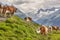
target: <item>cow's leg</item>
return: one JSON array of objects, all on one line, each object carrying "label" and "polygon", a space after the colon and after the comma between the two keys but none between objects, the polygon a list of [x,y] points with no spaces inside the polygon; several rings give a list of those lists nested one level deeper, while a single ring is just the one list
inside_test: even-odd
[{"label": "cow's leg", "polygon": [[43,34],[42,31],[41,34]]},{"label": "cow's leg", "polygon": [[10,13],[7,13],[7,16],[8,18],[12,16],[11,15]]},{"label": "cow's leg", "polygon": [[8,17],[10,17],[10,13],[6,13],[6,17],[10,18]]},{"label": "cow's leg", "polygon": [[45,35],[45,32],[41,32],[42,35]]},{"label": "cow's leg", "polygon": [[11,18],[11,13],[10,16]]},{"label": "cow's leg", "polygon": [[45,35],[44,31],[43,34],[44,35]]},{"label": "cow's leg", "polygon": [[58,31],[58,29],[55,30]]},{"label": "cow's leg", "polygon": [[7,17],[11,17],[11,14],[9,13],[7,13]]},{"label": "cow's leg", "polygon": [[3,17],[5,17],[5,14],[6,10],[4,9],[2,13]]},{"label": "cow's leg", "polygon": [[5,17],[5,13],[3,13],[3,17]]},{"label": "cow's leg", "polygon": [[0,17],[1,15],[1,8],[0,10]]},{"label": "cow's leg", "polygon": [[15,13],[12,13],[12,17],[14,14]]},{"label": "cow's leg", "polygon": [[49,33],[45,32],[45,36],[46,35]]},{"label": "cow's leg", "polygon": [[3,9],[1,9],[1,17],[3,14]]},{"label": "cow's leg", "polygon": [[15,13],[11,13],[11,16],[15,15],[13,14]]},{"label": "cow's leg", "polygon": [[0,15],[1,17],[2,15],[2,11]]},{"label": "cow's leg", "polygon": [[4,16],[5,18],[6,16],[6,12]]},{"label": "cow's leg", "polygon": [[12,15],[14,15],[14,12],[12,12]]}]

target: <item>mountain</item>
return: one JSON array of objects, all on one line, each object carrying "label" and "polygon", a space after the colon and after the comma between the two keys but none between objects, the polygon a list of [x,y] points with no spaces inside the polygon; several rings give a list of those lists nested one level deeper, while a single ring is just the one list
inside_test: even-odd
[{"label": "mountain", "polygon": [[60,7],[54,7],[50,8],[44,8],[46,9],[42,8],[38,9],[28,13],[23,13],[23,12],[19,10],[20,11],[18,15],[19,16],[23,18],[27,16],[32,17],[32,20],[39,24],[50,25],[55,25],[60,26],[60,21],[59,23],[60,17]]},{"label": "mountain", "polygon": [[45,15],[47,16],[41,17],[41,18],[37,20],[37,22],[45,25],[55,25],[60,26],[60,21],[59,23],[60,19],[60,9],[50,14],[48,13],[50,15]]}]

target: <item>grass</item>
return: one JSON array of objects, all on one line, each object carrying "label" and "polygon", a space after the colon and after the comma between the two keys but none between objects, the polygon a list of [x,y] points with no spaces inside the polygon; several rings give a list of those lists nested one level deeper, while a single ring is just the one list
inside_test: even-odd
[{"label": "grass", "polygon": [[46,36],[39,34],[36,33],[36,29],[41,25],[39,25],[33,22],[27,22],[20,18],[16,16],[14,16],[12,17],[7,19],[5,22],[1,22],[0,25],[0,40],[60,40],[60,31],[56,31],[58,32],[54,31],[52,33],[48,33],[48,35]]}]

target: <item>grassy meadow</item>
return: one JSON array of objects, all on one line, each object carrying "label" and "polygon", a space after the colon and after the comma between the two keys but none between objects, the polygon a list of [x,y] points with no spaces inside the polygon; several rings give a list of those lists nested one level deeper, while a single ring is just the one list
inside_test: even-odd
[{"label": "grassy meadow", "polygon": [[14,17],[9,18],[5,21],[4,22],[0,22],[0,40],[60,40],[60,31],[54,31],[50,33],[47,34],[49,35],[44,35],[38,34],[37,35],[36,30],[40,25],[37,24],[33,22],[27,22],[20,18],[16,16],[12,16]]}]

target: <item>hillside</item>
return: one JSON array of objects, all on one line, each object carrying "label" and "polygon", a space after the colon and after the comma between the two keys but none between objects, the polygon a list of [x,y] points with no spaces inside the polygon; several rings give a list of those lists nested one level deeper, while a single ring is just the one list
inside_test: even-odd
[{"label": "hillside", "polygon": [[54,31],[54,32],[51,33],[53,34],[49,33],[48,36],[44,36],[40,34],[37,34],[35,30],[39,27],[39,25],[33,22],[27,22],[20,18],[16,16],[12,16],[14,17],[8,18],[5,22],[1,22],[0,25],[0,40],[60,40],[60,36],[59,38],[60,32],[59,31],[57,32]]},{"label": "hillside", "polygon": [[[35,31],[35,30],[38,26],[39,25],[31,22],[28,22],[28,23],[16,16],[12,16],[14,17],[8,18],[5,22],[1,22],[0,25],[0,40],[26,40],[30,39],[28,40],[32,39],[37,39],[37,37]],[[33,38],[33,37],[34,37],[35,38]]]}]

